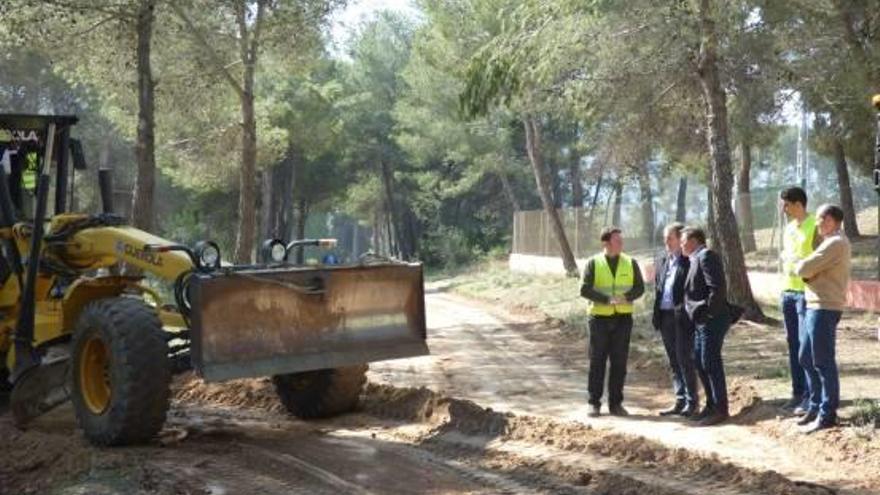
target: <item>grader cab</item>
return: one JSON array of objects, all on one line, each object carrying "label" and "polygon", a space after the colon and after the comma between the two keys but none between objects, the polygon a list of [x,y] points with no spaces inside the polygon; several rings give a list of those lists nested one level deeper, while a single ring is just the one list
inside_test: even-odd
[{"label": "grader cab", "polygon": [[[208,382],[270,375],[282,402],[291,413],[304,418],[325,417],[350,410],[357,404],[368,362],[427,354],[422,266],[373,258],[349,265],[296,265],[287,261],[292,250],[308,245],[330,245],[326,240],[265,241],[260,265],[225,265],[216,243],[207,241],[188,248],[127,225],[123,218],[113,214],[110,176],[99,174],[103,212],[92,214],[68,212],[75,177],[86,168],[80,144],[69,135],[77,119],[72,116],[0,115],[0,397],[21,426],[68,399],[87,438],[98,445],[123,445],[148,441],[162,428],[170,402],[171,375],[191,369]],[[174,292],[174,304],[165,304],[140,276],[126,275],[118,269],[123,264],[166,281]]]}]

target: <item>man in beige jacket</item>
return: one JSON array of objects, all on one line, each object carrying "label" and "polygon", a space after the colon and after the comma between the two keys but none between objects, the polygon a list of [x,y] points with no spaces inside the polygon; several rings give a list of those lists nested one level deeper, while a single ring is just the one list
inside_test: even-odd
[{"label": "man in beige jacket", "polygon": [[839,206],[826,204],[819,207],[816,214],[818,231],[824,239],[814,252],[796,264],[795,271],[806,283],[805,293],[807,309],[800,335],[799,359],[807,375],[810,402],[807,414],[797,422],[801,425],[809,425],[805,432],[810,433],[834,426],[837,422],[837,411],[839,404],[839,378],[835,355],[836,328],[846,303],[847,286],[849,281],[851,248],[848,239],[841,231],[843,212]]}]

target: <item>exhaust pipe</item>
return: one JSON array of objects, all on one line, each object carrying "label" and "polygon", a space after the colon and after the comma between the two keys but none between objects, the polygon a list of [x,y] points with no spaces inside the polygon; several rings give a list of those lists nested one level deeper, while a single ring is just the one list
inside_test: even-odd
[{"label": "exhaust pipe", "polygon": [[102,204],[102,211],[106,214],[114,213],[112,191],[112,169],[103,168],[98,171],[99,186]]}]

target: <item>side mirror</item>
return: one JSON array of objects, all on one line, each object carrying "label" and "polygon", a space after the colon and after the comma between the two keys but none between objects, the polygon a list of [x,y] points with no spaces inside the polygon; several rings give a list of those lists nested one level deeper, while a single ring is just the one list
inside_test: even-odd
[{"label": "side mirror", "polygon": [[74,168],[76,170],[83,170],[87,169],[87,167],[82,145],[81,141],[76,139],[70,139],[70,151],[72,156]]}]

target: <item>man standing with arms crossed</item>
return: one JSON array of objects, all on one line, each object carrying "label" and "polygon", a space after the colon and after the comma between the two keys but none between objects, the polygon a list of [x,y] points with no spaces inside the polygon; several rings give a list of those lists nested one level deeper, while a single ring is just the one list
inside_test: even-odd
[{"label": "man standing with arms crossed", "polygon": [[800,333],[800,362],[806,371],[808,388],[810,393],[807,413],[797,424],[809,426],[805,432],[810,433],[834,426],[837,422],[837,410],[839,406],[839,378],[835,355],[836,339],[836,329],[846,303],[847,288],[849,281],[851,249],[849,241],[841,231],[843,212],[839,206],[825,204],[817,210],[817,226],[823,240],[813,253],[796,264],[796,273],[803,278],[806,284],[805,298],[807,306],[803,328]]},{"label": "man standing with arms crossed", "polygon": [[590,301],[589,310],[589,354],[590,364],[588,382],[588,390],[590,409],[588,413],[589,417],[598,417],[604,388],[606,365],[610,362],[610,371],[608,383],[609,413],[616,416],[627,416],[628,412],[622,405],[630,339],[633,323],[633,301],[641,297],[644,291],[644,284],[640,269],[635,260],[622,252],[623,242],[620,228],[606,227],[599,236],[604,250],[590,258],[586,264],[580,294]]},{"label": "man standing with arms crossed", "polygon": [[787,342],[792,389],[791,398],[783,405],[784,409],[793,410],[797,413],[805,412],[809,406],[809,393],[805,371],[799,362],[800,336],[806,310],[804,281],[795,273],[795,264],[811,253],[821,240],[817,234],[815,217],[807,212],[807,196],[804,190],[799,187],[792,187],[781,191],[780,196],[784,212],[790,220],[784,229],[781,257],[782,264],[783,290],[781,297],[781,307]]}]

